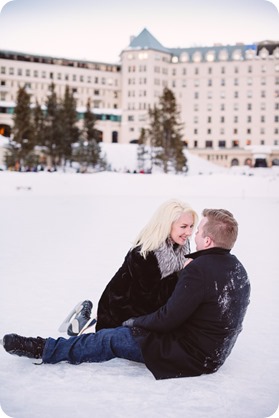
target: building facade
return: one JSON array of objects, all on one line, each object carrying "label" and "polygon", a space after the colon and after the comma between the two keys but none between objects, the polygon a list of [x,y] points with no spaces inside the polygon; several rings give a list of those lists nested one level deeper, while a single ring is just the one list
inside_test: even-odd
[{"label": "building facade", "polygon": [[232,165],[266,165],[276,164],[279,158],[279,42],[267,41],[250,45],[239,44],[231,46],[216,45],[208,47],[182,48],[166,48],[145,29],[138,36],[131,39],[129,46],[121,52],[120,65],[70,60],[4,51],[0,51],[0,133],[8,136],[12,123],[12,115],[15,104],[18,87],[25,85],[35,105],[36,99],[43,107],[52,81],[55,85],[58,96],[62,97],[67,84],[73,89],[77,102],[77,110],[81,124],[88,97],[98,118],[97,127],[102,133],[103,142],[131,143],[137,141],[142,128],[148,126],[148,109],[156,104],[165,87],[170,88],[175,94],[183,125],[183,140],[188,150],[211,161],[228,167]]}]

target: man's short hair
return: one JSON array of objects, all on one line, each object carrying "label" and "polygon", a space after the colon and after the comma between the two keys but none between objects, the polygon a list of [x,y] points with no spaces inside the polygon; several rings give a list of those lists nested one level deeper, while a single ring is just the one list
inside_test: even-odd
[{"label": "man's short hair", "polygon": [[231,249],[234,245],[237,238],[238,232],[238,224],[231,212],[227,210],[223,209],[203,209],[202,215],[207,218],[207,222],[205,224],[203,228],[203,235],[211,238],[214,242],[215,246],[227,249]]}]

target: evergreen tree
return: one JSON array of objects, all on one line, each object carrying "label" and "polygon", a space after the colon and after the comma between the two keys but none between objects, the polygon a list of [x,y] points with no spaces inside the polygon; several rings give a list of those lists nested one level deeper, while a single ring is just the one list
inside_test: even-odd
[{"label": "evergreen tree", "polygon": [[154,160],[154,163],[162,167],[164,172],[167,173],[171,170],[173,170],[177,173],[187,170],[187,160],[183,152],[183,146],[181,130],[182,130],[182,125],[179,121],[180,114],[177,108],[176,99],[171,89],[165,88],[162,95],[159,100],[159,104],[150,109],[149,110],[149,127],[146,131],[146,137],[145,141],[149,141],[151,149],[151,161]]},{"label": "evergreen tree", "polygon": [[37,100],[35,108],[33,110],[33,130],[34,144],[37,145],[42,145],[44,144],[45,124],[45,118],[44,113],[40,105]]},{"label": "evergreen tree", "polygon": [[100,169],[106,168],[106,163],[105,159],[101,155],[101,149],[97,139],[97,131],[95,128],[95,124],[96,118],[92,112],[91,107],[90,99],[88,99],[87,104],[86,111],[84,115],[84,124],[83,135],[80,139],[78,145],[74,151],[74,156],[76,160],[80,163],[82,167],[82,171],[87,171],[88,166],[98,167]]},{"label": "evergreen tree", "polygon": [[92,112],[91,107],[91,103],[90,99],[88,99],[86,107],[86,111],[84,115],[84,129],[85,137],[88,141],[92,139],[94,139],[97,141],[96,131],[95,127],[96,119],[95,115]]},{"label": "evergreen tree", "polygon": [[62,142],[63,134],[63,130],[62,111],[61,104],[59,104],[55,90],[55,86],[53,82],[50,86],[50,93],[47,99],[46,106],[47,110],[45,120],[45,132],[43,141],[43,145],[47,148],[47,153],[50,158],[50,163],[55,164],[59,163],[63,154]]},{"label": "evergreen tree", "polygon": [[30,95],[26,91],[25,87],[20,87],[17,94],[17,100],[14,113],[14,117],[13,138],[21,147],[17,148],[18,157],[23,161],[26,156],[34,147],[33,136],[32,115],[32,111],[30,105]]},{"label": "evergreen tree", "polygon": [[72,145],[79,140],[79,130],[76,124],[78,120],[77,118],[76,105],[76,101],[73,94],[70,90],[69,86],[66,86],[64,98],[62,102],[62,110],[61,114],[63,129],[61,140],[61,147],[62,155],[65,161],[71,159],[72,153]]}]

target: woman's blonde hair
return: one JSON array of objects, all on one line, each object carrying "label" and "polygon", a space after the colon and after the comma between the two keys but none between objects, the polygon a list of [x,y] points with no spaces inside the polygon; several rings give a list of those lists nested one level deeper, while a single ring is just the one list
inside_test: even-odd
[{"label": "woman's blonde hair", "polygon": [[171,199],[161,205],[156,211],[150,220],[147,224],[141,231],[137,237],[132,247],[141,246],[141,254],[145,259],[148,251],[153,251],[158,248],[169,237],[172,225],[183,213],[189,213],[193,215],[194,221],[194,226],[197,223],[198,217],[195,211],[186,203],[176,199]]}]

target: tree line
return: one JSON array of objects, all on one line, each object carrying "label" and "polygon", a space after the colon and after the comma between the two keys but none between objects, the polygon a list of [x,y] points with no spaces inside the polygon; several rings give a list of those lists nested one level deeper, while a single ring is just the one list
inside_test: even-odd
[{"label": "tree line", "polygon": [[[59,99],[56,94],[54,82],[49,86],[49,92],[44,108],[37,101],[35,106],[31,107],[31,97],[24,87],[20,87],[17,93],[17,100],[13,118],[14,124],[12,131],[12,139],[6,155],[6,167],[14,167],[18,164],[27,167],[37,166],[42,155],[48,160],[48,165],[54,167],[77,161],[84,170],[89,166],[99,169],[107,168],[105,159],[101,154],[101,149],[99,143],[99,131],[95,128],[96,118],[91,108],[90,98],[88,99],[81,129],[77,127],[78,118],[76,110],[76,101],[72,91],[67,85],[63,98]],[[181,132],[183,124],[179,122],[180,117],[174,93],[170,89],[165,88],[159,102],[148,110],[148,127],[142,128],[138,141],[138,167],[140,171],[151,172],[157,166],[166,173],[171,172],[179,173],[188,171],[187,159],[183,151],[184,145]]]},{"label": "tree line", "polygon": [[81,129],[77,127],[78,118],[76,110],[76,100],[73,93],[70,88],[66,85],[64,97],[60,100],[57,96],[54,83],[49,86],[49,92],[44,108],[37,101],[34,107],[31,106],[31,95],[26,91],[26,87],[20,87],[17,93],[17,99],[13,119],[14,125],[12,129],[12,140],[9,146],[6,156],[6,163],[7,167],[14,167],[19,164],[20,166],[31,167],[38,165],[41,158],[45,156],[49,166],[53,167],[65,165],[69,162],[75,161],[79,162],[81,166],[86,167],[90,166],[102,168],[106,165],[105,159],[101,155],[101,149],[99,143],[99,134],[95,127],[96,118],[91,109],[90,99],[88,99],[83,121],[83,126]]}]

